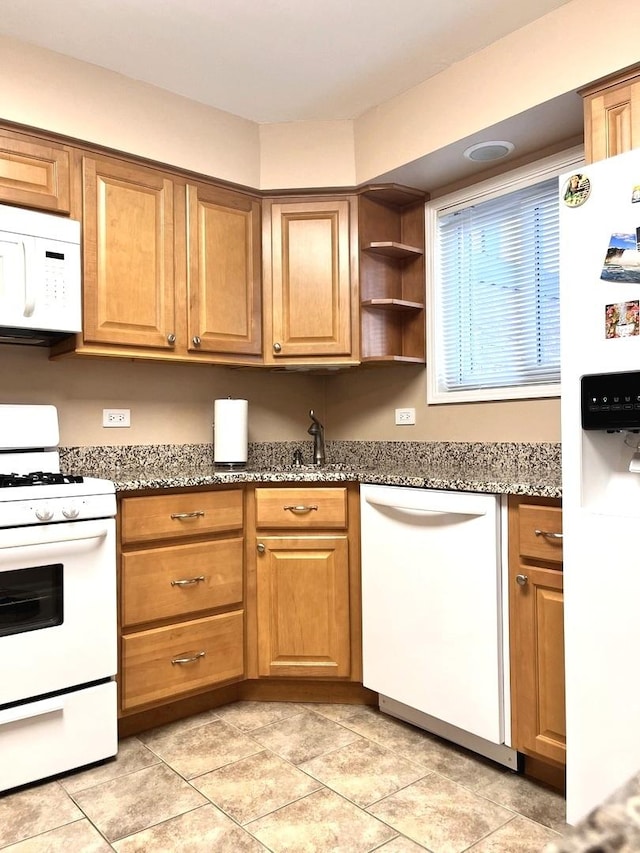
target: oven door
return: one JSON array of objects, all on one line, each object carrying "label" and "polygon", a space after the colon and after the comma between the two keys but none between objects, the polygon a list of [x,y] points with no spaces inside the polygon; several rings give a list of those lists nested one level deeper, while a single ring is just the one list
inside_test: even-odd
[{"label": "oven door", "polygon": [[75,687],[114,676],[117,668],[115,537],[115,519],[110,519],[50,524],[0,530],[0,658],[2,662],[2,677],[0,681],[0,706]]}]

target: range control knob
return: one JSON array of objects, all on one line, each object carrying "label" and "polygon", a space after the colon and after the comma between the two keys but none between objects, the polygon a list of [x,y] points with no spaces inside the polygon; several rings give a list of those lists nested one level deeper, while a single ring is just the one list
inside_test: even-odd
[{"label": "range control knob", "polygon": [[54,513],[47,505],[41,506],[35,509],[35,514],[38,519],[43,522],[47,522],[52,520]]},{"label": "range control knob", "polygon": [[65,518],[70,520],[78,518],[80,514],[80,510],[74,505],[67,507],[63,507],[62,513]]}]

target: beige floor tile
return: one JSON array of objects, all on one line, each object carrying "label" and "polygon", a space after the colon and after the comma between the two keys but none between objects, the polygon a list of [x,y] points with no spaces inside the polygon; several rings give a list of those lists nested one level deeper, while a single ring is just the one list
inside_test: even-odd
[{"label": "beige floor tile", "polygon": [[434,853],[459,853],[506,823],[513,816],[511,812],[483,798],[458,784],[433,773],[370,807],[368,811],[381,819],[406,836],[425,846]]},{"label": "beige floor tile", "polygon": [[372,706],[365,706],[357,704],[327,703],[299,703],[303,709],[314,711],[336,722],[339,722],[360,713],[362,713]]},{"label": "beige floor tile", "polygon": [[515,818],[469,849],[469,853],[540,853],[547,843],[559,838],[557,833],[549,829],[520,816],[516,816]]},{"label": "beige floor tile", "polygon": [[335,749],[360,739],[357,734],[315,713],[303,710],[300,714],[253,731],[252,736],[264,746],[294,764],[309,760],[330,750]]},{"label": "beige floor tile", "polygon": [[425,776],[429,772],[368,741],[360,740],[300,764],[300,768],[357,805],[364,808]]},{"label": "beige floor tile", "polygon": [[83,814],[57,782],[51,782],[37,785],[12,793],[3,794],[0,798],[0,847],[14,843],[83,818]]},{"label": "beige floor tile", "polygon": [[300,713],[301,707],[298,703],[243,701],[229,704],[216,709],[218,717],[235,726],[243,732],[250,732],[256,729],[287,718]]},{"label": "beige floor tile", "polygon": [[274,853],[347,853],[367,853],[397,834],[391,829],[331,791],[322,789],[265,817],[248,824],[246,828]]},{"label": "beige floor tile", "polygon": [[60,783],[67,792],[74,793],[97,784],[158,763],[160,759],[143,745],[137,737],[131,737],[118,742],[118,753],[115,759],[90,769],[77,772],[60,779]]},{"label": "beige floor tile", "polygon": [[434,771],[473,790],[480,791],[486,786],[504,777],[509,771],[504,767],[465,750],[447,741],[408,724],[378,712],[377,714],[361,713],[345,719],[342,724],[350,729],[430,771]]},{"label": "beige floor tile", "polygon": [[242,825],[305,796],[322,787],[321,784],[274,754],[264,751],[191,780],[192,784],[225,812]]},{"label": "beige floor tile", "polygon": [[149,748],[173,769],[187,779],[195,777],[263,750],[263,747],[251,737],[240,732],[234,727],[222,720],[215,720],[202,726],[165,733],[160,731],[152,738],[147,739],[146,744]]},{"label": "beige floor tile", "polygon": [[217,709],[213,709],[170,723],[159,726],[137,735],[138,739],[145,744],[152,741],[158,737],[163,737],[168,735],[204,725],[218,719]]},{"label": "beige floor tile", "polygon": [[531,780],[525,777],[510,773],[507,778],[499,780],[485,787],[480,791],[481,795],[545,826],[562,833],[568,829],[566,822],[566,804],[565,799],[561,794]]},{"label": "beige floor tile", "polygon": [[79,806],[109,841],[120,839],[195,808],[207,802],[205,798],[175,773],[164,765],[156,765],[100,784],[79,792],[74,795]]},{"label": "beige floor tile", "polygon": [[161,823],[113,844],[114,849],[120,853],[199,853],[257,853],[266,849],[260,843],[212,805],[209,804]]},{"label": "beige floor tile", "polygon": [[376,853],[419,853],[426,850],[426,848],[419,844],[403,836],[397,836],[396,838],[380,847],[376,849]]},{"label": "beige floor tile", "polygon": [[83,819],[52,830],[3,849],[3,853],[108,853],[113,849],[87,820]]}]

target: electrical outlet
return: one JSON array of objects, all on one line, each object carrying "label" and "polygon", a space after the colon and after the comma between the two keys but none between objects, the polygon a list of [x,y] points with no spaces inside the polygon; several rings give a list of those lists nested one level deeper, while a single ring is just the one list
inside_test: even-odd
[{"label": "electrical outlet", "polygon": [[103,409],[103,418],[102,423],[103,427],[118,428],[126,428],[130,427],[130,409]]},{"label": "electrical outlet", "polygon": [[415,425],[416,421],[416,417],[415,408],[397,408],[395,411],[395,425]]}]

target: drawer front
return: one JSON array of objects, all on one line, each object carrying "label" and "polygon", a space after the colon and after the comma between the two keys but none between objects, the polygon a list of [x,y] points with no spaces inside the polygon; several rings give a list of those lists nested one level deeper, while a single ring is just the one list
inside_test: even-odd
[{"label": "drawer front", "polygon": [[286,488],[282,489],[266,488],[256,488],[256,523],[258,528],[307,529],[344,529],[347,525],[347,488]]},{"label": "drawer front", "polygon": [[243,493],[241,489],[227,491],[191,492],[178,494],[172,493],[154,496],[125,498],[121,505],[121,540],[124,545],[139,542],[188,537],[223,532],[227,530],[241,529],[243,524]]},{"label": "drawer front", "polygon": [[177,625],[143,631],[122,637],[122,685],[121,704],[124,711],[144,705],[169,699],[195,690],[208,688],[222,682],[244,678],[243,611],[235,611],[231,613],[194,620]]},{"label": "drawer front", "polygon": [[562,510],[558,507],[551,507],[522,503],[519,508],[519,523],[520,555],[523,557],[562,563],[563,558],[562,535]]},{"label": "drawer front", "polygon": [[122,555],[122,623],[124,627],[151,621],[172,618],[221,607],[240,606],[243,598],[243,537],[147,549]]}]

